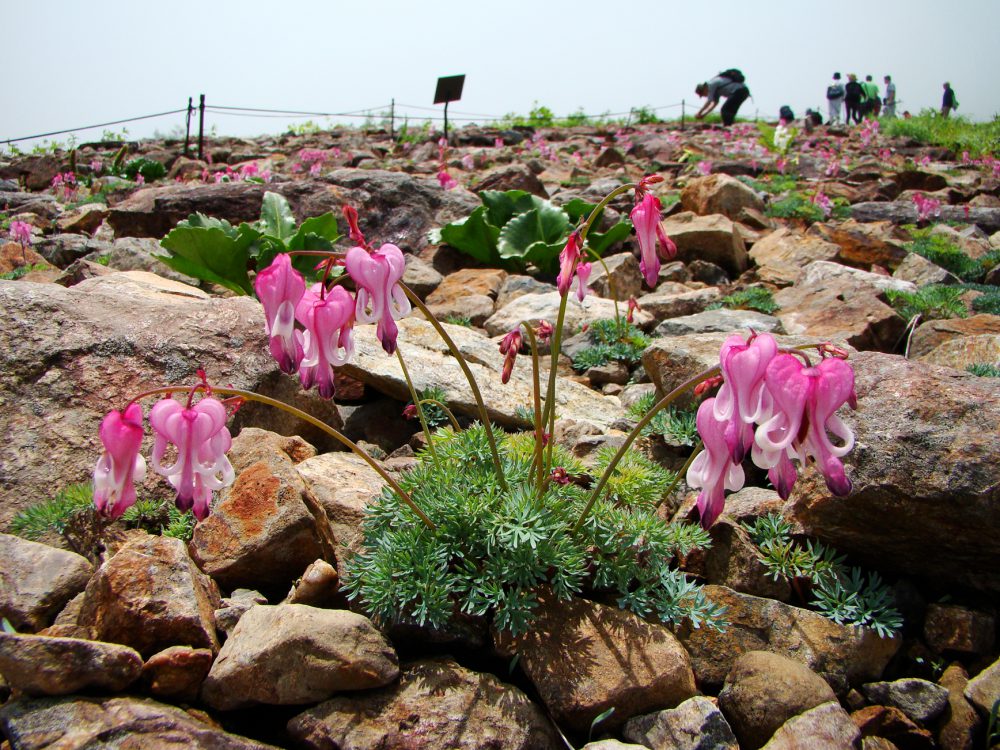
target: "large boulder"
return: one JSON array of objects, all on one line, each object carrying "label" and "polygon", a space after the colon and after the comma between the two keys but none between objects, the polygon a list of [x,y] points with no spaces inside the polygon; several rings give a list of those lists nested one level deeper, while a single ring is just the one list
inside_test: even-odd
[{"label": "large boulder", "polygon": [[675,708],[632,718],[625,725],[622,733],[625,738],[647,748],[668,748],[672,750],[739,750],[737,739],[725,717],[713,701],[702,696],[695,696],[685,701]]},{"label": "large boulder", "polygon": [[888,355],[860,352],[852,357],[859,408],[841,415],[856,432],[856,446],[845,460],[854,490],[845,498],[832,497],[819,475],[808,471],[798,480],[787,510],[803,531],[873,567],[995,593],[1000,592],[1000,464],[994,459],[1000,452],[1000,406],[997,381]]},{"label": "large boulder", "polygon": [[336,747],[342,750],[359,750],[376,747],[386,750],[420,750],[492,748],[499,750],[553,750],[563,747],[554,729],[541,710],[516,688],[503,683],[493,676],[471,672],[448,658],[418,660],[404,667],[399,682],[391,686],[362,694],[333,698],[293,718],[288,725],[289,732],[301,747],[317,750]]},{"label": "large boulder", "polygon": [[787,286],[793,284],[804,267],[815,261],[831,261],[837,258],[840,252],[839,246],[831,242],[812,236],[805,236],[792,232],[789,228],[783,227],[768,234],[754,244],[749,254],[757,267],[755,274],[762,281],[779,286]]},{"label": "large boulder", "polygon": [[[780,727],[764,747],[764,750],[855,750],[860,732],[848,713],[837,703],[831,701],[806,711],[791,718]],[[863,746],[863,750],[877,750],[866,742]],[[881,750],[890,750],[896,746],[890,744]]]},{"label": "large boulder", "polygon": [[726,174],[713,174],[690,179],[680,195],[681,206],[686,211],[691,211],[699,215],[720,214],[734,220],[738,218],[744,209],[763,211],[765,207],[763,201],[754,190],[739,180]]},{"label": "large boulder", "polygon": [[806,234],[840,246],[838,261],[865,269],[873,265],[894,269],[906,258],[908,253],[903,245],[911,239],[907,232],[889,222],[861,223],[852,219],[843,222],[821,223],[813,224]]},{"label": "large boulder", "polygon": [[16,629],[36,631],[49,625],[70,599],[83,591],[93,571],[91,563],[80,555],[6,534],[0,534],[0,617],[6,618]]},{"label": "large boulder", "polygon": [[711,262],[723,268],[733,277],[739,276],[748,267],[748,257],[743,239],[735,224],[728,218],[719,214],[699,216],[691,212],[682,212],[666,219],[661,223],[665,232],[678,247],[678,259],[685,261],[699,259]]}]

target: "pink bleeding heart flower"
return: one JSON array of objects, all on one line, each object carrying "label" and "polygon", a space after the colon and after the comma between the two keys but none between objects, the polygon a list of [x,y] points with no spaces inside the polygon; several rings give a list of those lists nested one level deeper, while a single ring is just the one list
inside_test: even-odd
[{"label": "pink bleeding heart flower", "polygon": [[441,187],[446,190],[450,190],[455,188],[458,186],[458,182],[451,176],[447,170],[442,168],[437,174],[437,178]]},{"label": "pink bleeding heart flower", "polygon": [[742,465],[733,462],[726,436],[727,422],[715,417],[715,398],[710,398],[702,402],[696,416],[697,430],[705,448],[691,463],[686,476],[687,484],[693,488],[703,488],[697,499],[701,525],[706,529],[711,526],[721,513],[725,503],[724,490],[736,491],[742,488],[745,478]]},{"label": "pink bleeding heart flower", "polygon": [[626,320],[631,325],[634,321],[634,316],[636,312],[641,311],[641,309],[635,297],[630,297],[628,301],[628,306]]},{"label": "pink bleeding heart flower", "polygon": [[535,329],[535,333],[539,341],[546,344],[551,338],[554,331],[553,327],[547,320],[540,320]]},{"label": "pink bleeding heart flower", "polygon": [[522,335],[518,327],[504,336],[499,346],[499,350],[505,357],[502,372],[501,381],[504,385],[509,381],[516,358],[522,344]]},{"label": "pink bleeding heart flower", "polygon": [[[229,486],[235,479],[235,473],[226,455],[232,444],[230,432],[226,426],[227,412],[222,402],[212,397],[205,397],[192,406],[185,406],[171,398],[163,399],[153,406],[148,417],[155,437],[151,461],[154,470],[166,478],[176,491],[176,506],[183,511],[192,509],[196,518],[202,520],[208,516],[213,491]],[[163,460],[168,444],[176,448],[176,461],[171,465],[164,465]]]},{"label": "pink bleeding heart flower", "polygon": [[[792,354],[778,354],[767,367],[764,381],[772,399],[772,414],[759,425],[755,438],[754,462],[763,468],[776,469],[787,478],[775,486],[790,493],[788,466],[784,462],[796,458],[804,467],[810,458],[815,462],[824,476],[827,486],[834,495],[845,496],[852,490],[840,458],[850,451],[854,443],[854,434],[835,413],[845,402],[855,409],[854,375],[851,366],[841,358],[827,358],[814,367],[806,367]],[[827,433],[831,433],[841,441],[841,446],[834,445]]]},{"label": "pink bleeding heart flower", "polygon": [[269,267],[258,273],[254,284],[256,293],[264,308],[266,329],[269,336],[269,349],[283,372],[290,374],[296,371],[303,354],[295,335],[295,309],[305,293],[306,287],[303,276],[292,267],[291,260],[287,253],[278,253]]},{"label": "pink bleeding heart flower", "polygon": [[568,294],[576,270],[576,266],[581,256],[582,245],[579,232],[573,231],[569,236],[565,245],[559,256],[560,270],[557,279],[557,285],[560,295],[564,296]]},{"label": "pink bleeding heart flower", "polygon": [[346,270],[357,286],[356,319],[362,323],[377,322],[376,334],[386,353],[392,354],[396,351],[398,330],[394,321],[402,318],[409,314],[411,307],[405,293],[399,283],[405,271],[405,259],[401,250],[395,245],[386,243],[378,250],[370,253],[360,247],[351,248],[346,254],[345,263]]},{"label": "pink bleeding heart flower", "polygon": [[666,235],[660,223],[661,203],[653,194],[646,192],[632,210],[630,217],[635,228],[641,254],[640,269],[649,287],[654,288],[657,284],[661,258],[668,260],[676,255],[677,247]]},{"label": "pink bleeding heart flower", "polygon": [[588,262],[577,263],[576,271],[577,285],[577,292],[578,300],[582,303],[584,299],[589,292],[588,284],[590,275],[592,271],[592,263]]},{"label": "pink bleeding heart flower", "polygon": [[322,284],[317,283],[303,295],[296,307],[295,317],[304,327],[304,332],[296,332],[302,351],[299,372],[301,385],[307,390],[316,385],[321,398],[333,398],[336,390],[334,368],[348,362],[354,351],[352,332],[355,319],[356,302],[349,292],[341,286],[336,286],[324,293]]},{"label": "pink bleeding heart flower", "polygon": [[738,334],[733,334],[726,339],[720,351],[720,367],[723,377],[723,381],[714,403],[714,415],[717,420],[727,422],[727,443],[730,448],[732,460],[739,464],[753,445],[753,423],[767,414],[770,407],[770,397],[765,387],[765,375],[767,367],[776,355],[778,350],[777,342],[769,333],[753,335],[748,343]]},{"label": "pink bleeding heart flower", "polygon": [[142,410],[138,403],[131,403],[123,412],[113,411],[105,416],[99,428],[99,435],[105,450],[97,462],[93,476],[93,497],[95,507],[99,513],[113,519],[120,517],[126,509],[136,502],[135,482],[145,479],[146,462],[139,452],[144,434]]}]

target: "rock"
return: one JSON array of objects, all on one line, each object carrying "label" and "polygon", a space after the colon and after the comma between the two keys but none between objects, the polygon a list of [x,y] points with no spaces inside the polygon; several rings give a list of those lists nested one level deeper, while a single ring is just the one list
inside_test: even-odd
[{"label": "rock", "polygon": [[854,750],[860,733],[849,714],[835,702],[828,702],[804,712],[786,721],[774,734],[763,750]]},{"label": "rock", "polygon": [[[859,564],[995,593],[1000,591],[1000,537],[982,531],[1000,527],[1000,465],[995,461],[1000,413],[995,384],[953,370],[909,361],[897,356],[860,352],[852,357],[859,410],[840,414],[856,434],[857,444],[846,460],[853,490],[847,498],[832,498],[820,476],[809,471],[798,479],[786,513],[800,524],[802,531],[857,559]],[[891,519],[894,534],[883,534],[886,519]]]},{"label": "rock", "polygon": [[826,261],[815,261],[803,268],[796,283],[810,285],[819,285],[829,281],[842,280],[860,286],[864,285],[882,292],[889,290],[908,292],[914,292],[918,289],[913,283],[882,274],[869,272],[832,262]]},{"label": "rock", "polygon": [[[555,290],[554,286],[538,280],[530,276],[510,274],[501,288],[496,301],[496,308],[500,309],[516,299],[526,294],[544,294]],[[592,271],[592,279],[596,273]]]},{"label": "rock", "polygon": [[102,203],[90,203],[76,207],[65,212],[56,219],[55,224],[63,232],[92,234],[109,215],[108,207]]},{"label": "rock", "polygon": [[652,316],[654,320],[660,320],[694,315],[706,311],[709,306],[717,302],[721,296],[718,287],[709,287],[704,289],[692,290],[686,290],[680,293],[657,293],[647,294],[639,298],[638,302],[642,311]]},{"label": "rock", "polygon": [[839,625],[814,612],[767,599],[741,594],[721,586],[709,585],[704,588],[705,596],[715,604],[726,607],[727,630],[723,633],[704,627],[695,629],[686,624],[677,629],[677,635],[689,653],[699,685],[709,687],[721,685],[736,659],[747,651],[766,651],[798,660],[822,676],[839,692],[846,692],[846,686],[878,678],[900,644],[899,638],[881,639],[871,630]]},{"label": "rock", "polygon": [[861,268],[869,268],[872,264],[894,270],[909,254],[903,244],[911,239],[908,233],[889,222],[861,223],[852,219],[837,223],[814,223],[807,232],[807,236],[816,237],[839,246],[840,252],[837,260]]},{"label": "rock", "polygon": [[518,750],[555,750],[562,747],[557,734],[540,709],[529,701],[518,689],[501,682],[493,676],[471,672],[448,658],[421,659],[404,667],[399,682],[395,685],[356,696],[336,697],[298,715],[289,722],[288,731],[302,748],[354,750],[377,747],[386,750],[420,750],[490,748]]},{"label": "rock", "polygon": [[865,684],[862,689],[870,703],[894,707],[900,709],[907,717],[920,724],[927,724],[944,712],[948,705],[948,690],[929,681],[917,678],[905,678],[890,682],[878,682]]},{"label": "rock", "polygon": [[93,253],[105,254],[110,252],[112,246],[108,243],[76,234],[65,234],[61,233],[47,236],[38,239],[34,246],[38,253],[48,262],[61,268],[65,267],[86,255]]},{"label": "rock", "polygon": [[58,638],[43,636],[12,634],[0,631],[0,671],[9,685],[29,695],[65,695],[88,689],[116,692],[124,689],[138,678],[142,669],[142,657],[132,648],[115,644],[72,638]]},{"label": "rock", "polygon": [[30,190],[37,191],[49,188],[54,177],[67,169],[65,158],[62,154],[47,153],[38,155],[32,154],[22,156],[0,168],[0,178],[14,180],[25,185]]},{"label": "rock", "polygon": [[764,211],[764,203],[754,190],[739,180],[724,174],[713,174],[708,176],[691,178],[681,193],[680,200],[683,209],[699,215],[721,214],[733,220],[737,219],[741,211],[745,209]]},{"label": "rock", "polygon": [[748,267],[748,258],[742,237],[731,220],[721,215],[698,216],[690,212],[684,212],[670,217],[661,223],[668,237],[676,243],[678,250],[678,259],[684,261],[699,259],[710,261],[722,267],[733,277],[740,275]]},{"label": "rock", "polygon": [[[146,274],[121,273],[88,280],[68,289],[55,285],[0,282],[0,304],[5,322],[0,331],[0,399],[8,406],[0,412],[0,431],[9,437],[0,447],[0,526],[5,527],[17,512],[51,497],[54,490],[70,483],[90,480],[99,447],[97,432],[101,419],[111,408],[121,408],[130,397],[156,384],[192,384],[198,368],[204,368],[212,382],[255,390],[277,367],[268,354],[261,306],[251,298],[210,299],[200,291]],[[139,488],[140,495],[149,496],[149,489],[160,484],[153,471],[148,471],[148,484]]]},{"label": "rock", "polygon": [[793,717],[827,702],[836,702],[836,697],[828,684],[799,661],[773,653],[761,651],[753,651],[742,654],[735,660],[719,695],[719,706],[740,741],[740,746],[746,750],[755,750],[764,745],[780,726]]},{"label": "rock", "polygon": [[851,714],[851,718],[864,737],[874,736],[888,739],[902,750],[931,750],[934,746],[933,738],[930,732],[917,726],[899,709],[885,706],[869,706]]},{"label": "rock", "polygon": [[910,340],[909,355],[913,358],[920,358],[929,354],[944,343],[957,338],[974,337],[993,334],[1000,335],[1000,315],[978,314],[967,318],[958,318],[943,320],[928,320],[917,327]]},{"label": "rock", "polygon": [[304,604],[317,607],[330,606],[335,600],[339,585],[339,576],[335,567],[324,560],[317,560],[306,569],[301,578],[296,581],[283,603],[298,604]]},{"label": "rock", "polygon": [[[484,327],[490,336],[504,335],[525,320],[535,325],[542,320],[546,320],[554,326],[557,319],[560,297],[557,290],[543,293],[532,293],[521,295],[497,310],[495,314],[485,322]],[[571,292],[565,315],[565,325],[567,330],[577,330],[586,324],[603,319],[613,319],[615,315],[614,301],[589,295],[580,303],[575,294]],[[652,318],[648,313],[641,312],[635,316],[636,325],[641,327]],[[624,313],[624,306],[620,304],[620,312]]]},{"label": "rock", "polygon": [[194,287],[198,287],[198,280],[174,270],[154,256],[166,254],[157,239],[147,238],[123,237],[115,239],[107,250],[99,250],[88,255],[87,259],[94,261],[99,260],[110,268],[120,271],[142,271],[154,274],[161,278],[179,282]]},{"label": "rock", "polygon": [[724,515],[709,530],[713,543],[705,553],[705,578],[709,583],[723,585],[738,592],[787,602],[791,596],[790,584],[783,578],[776,581],[760,559],[760,553],[747,532]]},{"label": "rock", "polygon": [[458,270],[447,276],[427,298],[427,305],[455,304],[463,298],[470,296],[485,296],[495,301],[507,277],[507,273],[503,270],[487,268],[467,268]]},{"label": "rock", "polygon": [[893,277],[914,283],[918,286],[923,286],[929,284],[956,284],[960,282],[958,278],[949,272],[933,263],[917,253],[911,252],[906,257],[897,267],[893,273]]},{"label": "rock", "polygon": [[427,295],[434,291],[444,278],[431,264],[414,255],[405,255],[406,267],[402,280],[420,299],[426,299]]},{"label": "rock", "polygon": [[[411,319],[406,332],[415,331],[418,336],[400,335],[399,346],[416,389],[422,391],[432,387],[444,389],[446,404],[456,413],[478,416],[478,411],[467,381],[455,360],[437,350],[441,345],[439,339],[433,345],[435,349],[424,348],[420,335],[436,338],[430,324],[416,319]],[[500,383],[501,359],[491,348],[490,357],[497,357],[495,366],[487,368],[473,361],[468,364],[478,384],[491,419],[502,425],[520,426],[521,421],[515,412],[517,405],[529,406],[534,402],[529,362],[522,360],[506,386]],[[409,391],[396,358],[387,356],[376,339],[373,325],[354,330],[356,350],[353,360],[342,367],[344,372],[401,401],[409,400]],[[584,386],[562,378],[557,387],[559,416],[589,421],[606,428],[620,415],[620,405],[616,398],[600,396]]]},{"label": "rock", "polygon": [[104,698],[65,697],[15,701],[0,708],[0,725],[14,747],[24,750],[85,750],[108,746],[109,741],[123,748],[201,748],[205,750],[277,750],[272,746],[224,732],[216,726],[199,720],[184,710],[147,699],[128,697]]},{"label": "rock", "polygon": [[891,741],[882,737],[863,737],[861,740],[861,750],[899,750],[899,748]]},{"label": "rock", "polygon": [[628,382],[630,375],[628,367],[623,362],[613,361],[604,365],[592,367],[586,371],[586,375],[592,386],[597,387],[607,384],[612,384],[623,385]]},{"label": "rock", "polygon": [[257,591],[246,589],[237,589],[228,597],[222,599],[219,609],[215,610],[215,616],[218,629],[229,635],[239,620],[249,609],[258,604],[267,604],[268,600]]},{"label": "rock", "polygon": [[763,516],[774,513],[781,513],[784,502],[775,490],[751,486],[727,496],[724,512],[726,518],[733,522],[740,523],[750,523]]},{"label": "rock", "polygon": [[947,667],[939,679],[939,684],[948,691],[948,705],[937,732],[938,743],[943,750],[974,750],[976,736],[980,727],[981,721],[974,708],[963,695],[968,683],[968,677],[961,665],[956,663]]},{"label": "rock", "polygon": [[[889,221],[895,224],[914,224],[918,222],[918,211],[912,202],[880,202],[857,203],[851,207],[852,218],[860,222],[878,222]],[[976,225],[989,234],[1000,230],[1000,209],[959,206],[942,205],[934,218],[940,222],[956,222]]]},{"label": "rock", "polygon": [[306,488],[286,447],[295,440],[254,428],[245,428],[234,440],[229,456],[237,476],[235,483],[221,491],[209,517],[196,526],[190,545],[191,554],[196,563],[224,589],[257,587],[284,592],[310,563],[323,554],[314,518],[302,498]]},{"label": "rock", "polygon": [[814,261],[831,261],[837,258],[840,252],[840,246],[813,236],[804,236],[794,233],[785,226],[772,232],[754,244],[749,254],[757,267],[756,272],[757,278],[766,283],[781,286],[794,284],[802,269]]},{"label": "rock", "polygon": [[580,750],[645,750],[646,746],[620,742],[620,741],[612,739],[607,739],[589,743],[583,746]]},{"label": "rock", "polygon": [[196,649],[186,646],[173,646],[151,656],[142,667],[142,682],[146,691],[155,696],[170,700],[188,702],[196,700],[201,686],[211,667],[214,655],[210,649]]},{"label": "rock", "polygon": [[[697,258],[688,262],[687,266],[690,273],[692,281],[698,282],[712,286],[718,286],[730,284],[730,278],[726,271],[722,268],[714,263]],[[740,232],[745,239],[748,237],[749,232],[741,229]]]},{"label": "rock", "polygon": [[970,366],[976,364],[992,364],[1000,362],[1000,333],[976,335],[950,339],[919,358],[921,362],[953,368],[964,371]]},{"label": "rock", "polygon": [[87,559],[75,553],[5,534],[0,534],[0,617],[5,618],[18,630],[36,631],[49,625],[70,599],[83,591],[94,568]]},{"label": "rock", "polygon": [[992,652],[994,643],[995,619],[992,615],[974,610],[958,605],[932,603],[927,608],[924,621],[924,638],[929,647],[937,653],[954,653],[977,656],[984,656]]},{"label": "rock", "polygon": [[867,286],[860,286],[852,280],[833,279],[811,283],[803,283],[777,291],[774,298],[780,309],[777,315],[787,333],[813,336],[823,339],[844,339],[853,347],[864,350],[894,351],[903,334],[906,323],[894,309],[880,300],[876,290]]},{"label": "rock", "polygon": [[202,701],[217,710],[229,710],[257,705],[298,705],[322,701],[341,691],[362,690],[384,686],[399,676],[398,660],[391,646],[366,617],[344,610],[325,610],[298,604],[282,604],[277,606],[258,605],[246,611],[223,646],[202,687]]},{"label": "rock", "polygon": [[751,310],[735,310],[724,308],[720,308],[668,319],[659,324],[654,331],[655,337],[668,337],[707,333],[745,333],[751,329],[756,331],[780,334],[785,332],[778,318]]},{"label": "rock", "polygon": [[497,190],[501,191],[514,190],[523,190],[542,198],[548,198],[549,196],[543,184],[533,172],[526,166],[522,164],[511,164],[490,169],[475,186],[475,192],[479,193],[486,190]]},{"label": "rock", "polygon": [[947,181],[945,177],[936,173],[918,169],[903,169],[893,174],[892,178],[897,184],[901,190],[912,190],[926,192],[938,191],[947,187]]},{"label": "rock", "polygon": [[[625,252],[604,257],[604,264],[597,262],[593,263],[589,286],[597,296],[609,299],[617,299],[621,302],[625,302],[630,298],[639,298],[642,293],[643,278],[639,269],[639,262],[632,254]],[[608,267],[609,274],[605,272],[604,265]]]},{"label": "rock", "polygon": [[1000,699],[1000,658],[980,673],[969,680],[963,695],[984,715],[989,715],[993,707]]},{"label": "rock", "polygon": [[608,729],[619,726],[633,716],[659,708],[675,706],[695,694],[694,678],[687,654],[667,627],[648,622],[629,612],[580,599],[564,602],[551,599],[542,604],[535,613],[537,618],[530,631],[515,637],[505,633],[495,634],[497,650],[507,659],[519,655],[518,663],[533,684],[556,722],[575,731],[587,731],[595,718],[612,706],[616,711],[601,724]]},{"label": "rock", "polygon": [[486,320],[492,316],[495,310],[495,302],[489,296],[478,294],[471,294],[437,303],[429,304],[428,309],[438,320],[445,321],[450,319],[454,321],[467,319],[472,326],[483,327]]},{"label": "rock", "polygon": [[115,271],[101,264],[92,262],[84,259],[73,261],[73,262],[63,270],[62,274],[52,280],[56,284],[66,287],[74,286],[89,278],[114,274]]},{"label": "rock", "polygon": [[633,718],[626,723],[622,732],[625,739],[636,742],[640,747],[653,748],[668,748],[672,750],[740,750],[732,729],[714,702],[702,696],[695,696],[683,702],[675,708]]},{"label": "rock", "polygon": [[130,646],[145,656],[173,645],[185,645],[217,651],[219,646],[213,613],[221,604],[216,584],[197,569],[181,540],[167,537],[141,535],[126,544],[97,570],[87,587],[78,622],[93,628],[97,639]]}]

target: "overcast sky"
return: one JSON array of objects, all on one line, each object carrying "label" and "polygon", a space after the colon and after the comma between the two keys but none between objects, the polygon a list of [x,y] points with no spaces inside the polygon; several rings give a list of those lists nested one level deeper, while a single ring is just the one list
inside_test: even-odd
[{"label": "overcast sky", "polygon": [[[900,111],[940,106],[943,81],[951,81],[961,105],[959,114],[986,121],[1000,111],[1000,0],[842,0],[822,3],[805,0],[740,0],[623,2],[515,0],[492,4],[473,0],[278,0],[173,0],[167,4],[139,0],[0,0],[6,76],[0,115],[0,140],[184,108],[189,97],[205,93],[207,105],[329,112],[387,109],[391,99],[413,121],[442,115],[432,104],[437,76],[466,74],[463,98],[448,108],[451,122],[527,112],[538,102],[560,116],[582,109],[589,114],[628,112],[631,107],[654,107],[661,116],[675,115],[682,99],[696,109],[695,83],[729,66],[745,72],[753,96],[739,114],[775,118],[779,107],[787,103],[799,114],[808,106],[825,106],[824,92],[833,71],[871,73],[879,84],[887,72],[896,80]],[[251,118],[209,111],[205,122],[222,136],[280,132],[305,117]],[[183,114],[126,124],[132,138],[183,127]],[[100,128],[77,134],[82,141],[100,137]],[[360,118],[338,118],[332,122],[361,124]]]}]

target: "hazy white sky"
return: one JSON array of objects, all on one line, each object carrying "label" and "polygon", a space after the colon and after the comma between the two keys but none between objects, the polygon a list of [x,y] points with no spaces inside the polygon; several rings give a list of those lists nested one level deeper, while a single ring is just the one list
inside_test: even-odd
[{"label": "hazy white sky", "polygon": [[[437,76],[463,73],[467,76],[462,100],[449,106],[450,121],[528,112],[537,101],[559,116],[581,109],[589,114],[628,112],[631,107],[648,106],[669,117],[682,99],[697,108],[694,84],[729,66],[745,72],[753,96],[739,114],[774,117],[783,103],[800,112],[810,106],[825,106],[824,91],[833,71],[894,76],[901,110],[940,106],[943,81],[951,81],[961,105],[959,113],[983,121],[1000,111],[1000,0],[840,0],[831,3],[806,0],[741,0],[620,2],[515,0],[492,4],[473,0],[279,0],[173,0],[167,4],[139,0],[0,0],[7,77],[0,114],[0,140],[182,108],[203,92],[209,105],[332,112],[387,108],[391,100],[413,121],[442,113],[431,105]],[[281,131],[304,117],[249,118],[209,112],[205,123],[222,134],[245,135]],[[184,123],[180,114],[126,125],[133,138],[168,132]],[[81,141],[101,136],[100,128],[77,134]]]}]

